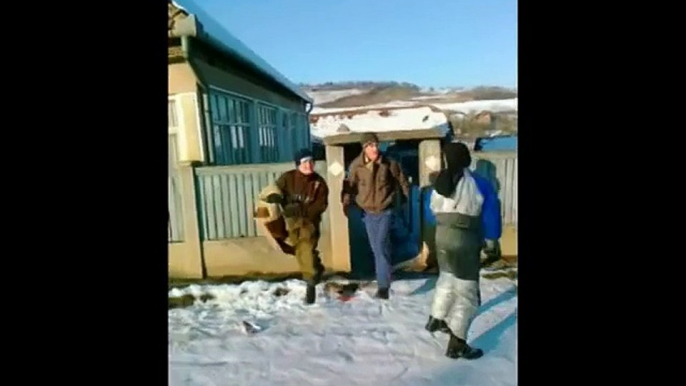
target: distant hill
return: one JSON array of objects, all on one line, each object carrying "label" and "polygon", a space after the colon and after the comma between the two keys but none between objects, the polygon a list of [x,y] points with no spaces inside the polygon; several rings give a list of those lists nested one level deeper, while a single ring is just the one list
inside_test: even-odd
[{"label": "distant hill", "polygon": [[347,82],[328,82],[320,84],[301,84],[300,87],[313,98],[316,106],[324,108],[344,108],[359,107],[377,104],[382,104],[397,101],[423,101],[427,103],[447,103],[486,100],[498,100],[516,98],[517,94],[516,90],[497,86],[480,86],[472,88],[457,87],[436,89],[432,88],[422,88],[414,84],[402,82],[345,81]]},{"label": "distant hill", "polygon": [[397,87],[408,88],[419,90],[419,86],[406,82],[384,81],[345,81],[341,82],[328,82],[320,84],[311,84],[303,83],[299,84],[300,88],[307,92],[310,91],[314,92],[321,91],[334,91],[350,89],[358,89],[369,90],[377,88]]}]

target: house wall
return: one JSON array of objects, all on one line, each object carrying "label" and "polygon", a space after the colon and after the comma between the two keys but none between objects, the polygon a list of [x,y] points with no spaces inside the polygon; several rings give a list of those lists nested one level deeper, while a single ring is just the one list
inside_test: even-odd
[{"label": "house wall", "polygon": [[172,63],[168,65],[168,94],[171,95],[183,93],[196,92],[197,90],[197,81],[192,69],[186,61],[181,63]]}]

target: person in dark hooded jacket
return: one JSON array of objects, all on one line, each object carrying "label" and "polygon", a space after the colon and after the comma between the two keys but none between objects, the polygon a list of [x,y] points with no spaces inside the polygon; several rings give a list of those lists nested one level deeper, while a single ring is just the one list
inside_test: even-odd
[{"label": "person in dark hooded jacket", "polygon": [[468,147],[461,143],[447,143],[444,148],[446,166],[438,175],[433,185],[433,191],[430,198],[430,207],[436,219],[436,246],[439,275],[431,308],[431,313],[426,329],[432,332],[438,330],[450,334],[446,356],[453,358],[475,359],[483,355],[482,350],[467,345],[467,333],[480,305],[479,277],[481,264],[480,256],[482,249],[489,258],[498,258],[500,254],[499,241],[502,230],[500,204],[496,193],[490,181],[470,171],[471,157]]}]

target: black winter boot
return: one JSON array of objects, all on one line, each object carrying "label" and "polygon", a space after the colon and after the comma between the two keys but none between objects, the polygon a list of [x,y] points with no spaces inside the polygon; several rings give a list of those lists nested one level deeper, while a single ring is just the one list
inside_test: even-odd
[{"label": "black winter boot", "polygon": [[451,333],[446,353],[446,356],[454,359],[463,358],[468,360],[477,359],[484,355],[482,349],[474,348],[470,347],[465,341],[457,337]]},{"label": "black winter boot", "polygon": [[314,284],[313,283],[309,283],[307,284],[305,301],[306,304],[312,304],[315,302],[316,298],[316,288]]},{"label": "black winter boot", "polygon": [[315,273],[313,279],[314,284],[320,283],[325,271],[325,268],[321,262],[317,259],[315,265]]},{"label": "black winter boot", "polygon": [[450,333],[450,330],[444,320],[434,318],[434,317],[430,316],[428,321],[425,327],[426,330],[433,333],[433,332],[438,331],[445,333]]},{"label": "black winter boot", "polygon": [[376,296],[377,298],[387,300],[389,299],[389,289],[387,288],[379,288],[377,291]]}]

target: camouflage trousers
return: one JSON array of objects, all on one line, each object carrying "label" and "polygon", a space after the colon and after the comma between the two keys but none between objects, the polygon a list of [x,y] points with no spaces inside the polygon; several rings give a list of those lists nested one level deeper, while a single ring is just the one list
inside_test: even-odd
[{"label": "camouflage trousers", "polygon": [[294,247],[295,251],[295,256],[304,281],[315,283],[318,282],[321,278],[324,269],[317,251],[318,242],[320,237],[319,227],[306,219],[300,218],[287,218],[286,223],[288,234],[287,243]]}]

